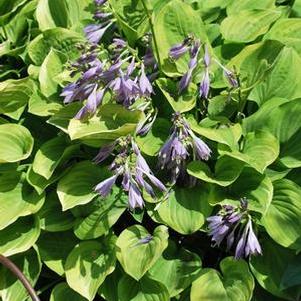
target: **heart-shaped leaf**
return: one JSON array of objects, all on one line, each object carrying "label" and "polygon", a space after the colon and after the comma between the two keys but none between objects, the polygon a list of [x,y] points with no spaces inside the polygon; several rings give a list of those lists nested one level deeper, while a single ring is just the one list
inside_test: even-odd
[{"label": "heart-shaped leaf", "polygon": [[220,264],[221,274],[217,271],[213,269],[204,269],[198,279],[193,282],[190,296],[191,300],[199,301],[203,300],[212,301],[250,301],[254,287],[254,280],[246,262],[242,260],[236,260],[232,257],[228,257],[223,259]]},{"label": "heart-shaped leaf", "polygon": [[77,293],[73,290],[65,283],[58,283],[53,289],[50,296],[50,301],[64,301],[69,299],[73,301],[85,301],[86,299],[79,294]]},{"label": "heart-shaped leaf", "polygon": [[88,241],[79,243],[71,252],[68,256],[66,262],[65,267],[66,279],[69,286],[90,301],[94,299],[98,289],[108,275],[114,271],[116,259],[115,254],[115,237],[107,237],[99,241]]},{"label": "heart-shaped leaf", "polygon": [[94,190],[95,187],[103,178],[104,180],[109,173],[105,169],[101,168],[94,164],[89,161],[83,161],[73,166],[71,170],[58,182],[57,192],[64,211],[79,205],[85,204],[91,201],[97,194]]},{"label": "heart-shaped leaf", "polygon": [[228,186],[234,182],[239,176],[244,167],[244,165],[241,161],[234,158],[227,156],[229,155],[224,155],[219,158],[216,164],[214,173],[210,170],[209,166],[205,163],[200,161],[194,161],[188,164],[187,170],[190,175],[195,177],[206,182],[216,184],[220,186]]},{"label": "heart-shaped leaf", "polygon": [[[288,249],[280,246],[266,237],[261,243],[264,251],[262,256],[252,257],[250,263],[251,269],[256,279],[263,288],[275,296],[282,298],[281,300],[291,300],[289,301],[297,300],[301,292],[301,287],[300,274],[295,276],[299,276],[299,280],[292,276],[289,280],[289,285],[284,286],[285,282],[283,282],[285,275],[298,266],[300,270],[300,255],[296,256],[294,251]],[[293,267],[291,265],[295,263]]]},{"label": "heart-shaped leaf", "polygon": [[166,301],[170,300],[168,292],[165,286],[161,283],[149,278],[145,276],[138,282],[128,276],[125,275],[121,280],[118,285],[118,296],[120,301],[150,301],[148,300],[157,301]]},{"label": "heart-shaped leaf", "polygon": [[241,152],[237,151],[225,151],[221,150],[220,153],[225,154],[234,158],[242,161],[246,163],[255,168],[259,172],[263,173],[267,166],[268,166],[276,160],[279,154],[279,143],[277,139],[273,135],[268,132],[264,131],[259,131],[253,132],[247,134],[243,142],[243,146]]},{"label": "heart-shaped leaf", "polygon": [[44,264],[50,269],[62,277],[65,273],[64,266],[67,258],[70,253],[79,241],[71,231],[64,231],[66,232],[52,233],[46,232],[42,232],[37,242],[38,251]]},{"label": "heart-shaped leaf", "polygon": [[170,241],[168,248],[164,251],[162,255],[155,264],[150,270],[149,273],[152,279],[156,280],[164,284],[167,288],[169,292],[170,297],[173,297],[179,294],[190,285],[196,279],[200,272],[202,263],[200,258],[196,254],[189,251],[183,248],[178,248],[174,242]]},{"label": "heart-shaped leaf", "polygon": [[301,187],[289,180],[284,179],[273,182],[274,190],[273,198],[266,215],[262,221],[266,230],[273,239],[280,245],[300,251],[301,249],[301,234],[299,230],[301,226]]},{"label": "heart-shaped leaf", "polygon": [[110,229],[116,222],[124,211],[128,208],[128,199],[126,195],[118,188],[113,188],[112,193],[104,199],[100,199],[95,210],[86,217],[82,218],[79,218],[74,228],[74,232],[76,236],[82,240],[91,239],[99,237],[108,233]]},{"label": "heart-shaped leaf", "polygon": [[126,273],[137,280],[141,279],[146,272],[154,265],[168,244],[168,229],[164,226],[159,226],[156,228],[151,236],[145,228],[139,225],[134,225],[123,231],[119,236],[116,243],[117,249],[117,258],[121,264]]},{"label": "heart-shaped leaf", "polygon": [[207,185],[191,188],[189,190],[181,188],[177,188],[171,191],[168,200],[159,205],[158,209],[153,211],[149,211],[150,216],[156,220],[169,226],[179,233],[186,234],[190,234],[199,230],[204,224],[206,219],[211,213],[212,209],[208,201],[212,199],[211,189],[210,191],[211,186]]},{"label": "heart-shaped leaf", "polygon": [[25,159],[29,157],[32,151],[34,141],[32,136],[30,132],[23,126],[16,124],[0,124],[0,141],[1,145],[0,152],[0,163],[6,163],[17,162]]},{"label": "heart-shaped leaf", "polygon": [[229,41],[236,42],[244,43],[253,41],[259,36],[267,32],[270,25],[274,22],[281,16],[281,12],[276,10],[261,10],[258,9],[254,10],[244,10],[240,12],[238,16],[236,15],[232,15],[225,18],[221,24],[221,32],[224,38]]},{"label": "heart-shaped leaf", "polygon": [[6,256],[10,256],[16,254],[21,253],[27,250],[32,247],[37,240],[40,234],[40,228],[39,219],[33,216],[21,218],[15,222],[11,225],[0,231],[0,253]]}]

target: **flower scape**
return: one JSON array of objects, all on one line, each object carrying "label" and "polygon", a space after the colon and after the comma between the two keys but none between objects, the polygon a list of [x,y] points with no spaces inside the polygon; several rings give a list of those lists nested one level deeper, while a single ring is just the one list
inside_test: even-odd
[{"label": "flower scape", "polygon": [[0,2],[1,37],[0,60],[0,144],[0,301],[60,301],[64,300],[79,301],[177,301],[227,301],[300,300],[301,296],[301,125],[301,50],[300,46],[301,2],[297,0],[234,1],[168,0],[13,0]]}]

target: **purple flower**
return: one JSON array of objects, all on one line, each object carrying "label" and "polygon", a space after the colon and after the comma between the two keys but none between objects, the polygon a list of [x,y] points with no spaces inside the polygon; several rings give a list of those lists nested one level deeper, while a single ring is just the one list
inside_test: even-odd
[{"label": "purple flower", "polygon": [[117,48],[121,49],[126,47],[127,45],[127,43],[122,39],[118,38],[114,38],[113,41],[113,45],[116,49]]},{"label": "purple flower", "polygon": [[82,77],[82,81],[87,81],[91,79],[100,74],[103,70],[103,64],[98,60],[94,60],[92,66],[86,71],[84,73]]},{"label": "purple flower", "polygon": [[107,0],[94,0],[96,5],[100,6],[107,2]]},{"label": "purple flower", "polygon": [[155,67],[156,63],[156,60],[153,53],[152,49],[149,47],[148,47],[145,54],[143,58],[143,62],[146,67]]},{"label": "purple flower", "polygon": [[175,45],[170,48],[169,52],[169,56],[172,60],[176,60],[178,59],[186,53],[188,52],[189,48],[189,39],[185,39],[182,43],[178,44]]},{"label": "purple flower", "polygon": [[245,227],[242,236],[239,241],[236,248],[235,254],[235,258],[239,259],[237,258],[247,257],[250,255],[255,255],[262,254],[262,251],[260,245],[256,236],[253,230],[252,223],[251,219],[250,218]]},{"label": "purple flower", "polygon": [[129,107],[133,102],[138,93],[139,89],[137,84],[131,79],[129,77],[122,74],[122,75],[111,82],[111,86],[114,92],[116,93],[117,97],[117,101],[122,104],[126,107]]},{"label": "purple flower", "polygon": [[97,86],[96,84],[94,89],[88,97],[86,105],[82,107],[82,109],[76,114],[75,118],[78,119],[82,119],[86,117],[87,115],[91,115],[95,114],[96,111],[103,98],[105,91],[104,89],[97,91]]},{"label": "purple flower", "polygon": [[[209,223],[208,228],[209,226],[209,235],[212,236],[212,241],[214,241],[215,245],[219,246],[221,243],[233,228],[235,228],[235,225],[240,221],[241,217],[240,213],[235,212],[234,210],[235,208],[231,206],[231,210],[225,210],[225,207],[218,215],[207,218],[207,220]],[[234,219],[232,218],[235,217]]]},{"label": "purple flower", "polygon": [[135,58],[133,57],[130,64],[128,65],[126,74],[128,78],[134,71],[136,66],[135,62]]},{"label": "purple flower", "polygon": [[192,78],[192,69],[189,69],[183,76],[180,81],[179,84],[179,94],[180,94],[185,90],[186,90],[190,83]]},{"label": "purple flower", "polygon": [[129,188],[129,205],[131,209],[140,208],[142,209],[144,206],[144,202],[140,192],[137,185],[136,184],[131,182]]},{"label": "purple flower", "polygon": [[112,153],[116,145],[116,142],[113,143],[108,145],[101,148],[98,153],[97,156],[92,160],[97,164],[99,164],[108,158]]},{"label": "purple flower", "polygon": [[211,150],[205,142],[201,139],[197,137],[191,132],[192,141],[193,145],[196,155],[199,160],[209,160],[211,152]]},{"label": "purple flower", "polygon": [[94,15],[94,18],[98,20],[102,20],[102,21],[106,19],[111,16],[112,16],[112,13],[107,13],[99,11],[96,11]]},{"label": "purple flower", "polygon": [[162,147],[159,152],[158,161],[159,159],[159,164],[162,169],[166,168],[171,171],[172,175],[172,182],[175,183],[180,174],[185,174],[185,167],[187,159],[191,156],[190,150],[193,150],[197,160],[208,160],[210,156],[211,152],[210,148],[199,138],[193,133],[189,125],[183,116],[179,113],[174,113],[172,118],[173,126],[171,130],[171,134],[167,141]]},{"label": "purple flower", "polygon": [[94,44],[98,44],[100,40],[106,31],[112,24],[113,23],[108,23],[104,28],[103,25],[89,24],[91,25],[86,26],[84,30],[86,37],[90,43]]},{"label": "purple flower", "polygon": [[211,238],[215,245],[219,246],[222,242],[222,241],[226,239],[227,245],[227,250],[230,250],[236,242],[235,253],[235,258],[247,257],[250,255],[257,255],[262,253],[262,251],[257,238],[253,230],[252,223],[252,219],[247,210],[247,207],[243,207],[242,201],[240,207],[234,207],[230,205],[224,205],[217,215],[207,218],[209,230],[209,235],[213,237]]},{"label": "purple flower", "polygon": [[64,87],[63,92],[59,95],[65,97],[64,99],[64,103],[66,104],[71,103],[74,99],[76,89],[77,91],[78,85],[77,83],[71,83]]},{"label": "purple flower", "polygon": [[208,99],[209,92],[210,88],[210,81],[209,72],[208,68],[206,68],[201,82],[200,87],[199,94],[200,92],[200,97],[202,97],[206,99]]},{"label": "purple flower", "polygon": [[95,191],[99,193],[102,197],[106,197],[110,192],[112,188],[112,187],[115,183],[118,176],[119,175],[113,175],[113,176],[105,180],[100,183],[95,187]]},{"label": "purple flower", "polygon": [[204,61],[205,68],[208,68],[210,64],[210,57],[207,45],[205,45],[204,52],[203,63]]},{"label": "purple flower", "polygon": [[227,79],[230,85],[235,88],[238,87],[238,81],[235,74],[224,66],[217,60],[214,61],[223,69],[224,75]]},{"label": "purple flower", "polygon": [[149,132],[153,125],[156,119],[158,112],[156,111],[154,115],[151,115],[151,114],[146,117],[146,119],[139,122],[136,128],[136,134],[142,136],[146,135]]},{"label": "purple flower", "polygon": [[146,161],[142,155],[137,145],[131,136],[126,136],[128,137],[120,138],[110,145],[103,147],[95,158],[94,161],[99,163],[108,158],[115,148],[119,149],[119,153],[115,158],[110,167],[110,169],[115,175],[97,185],[95,189],[100,195],[105,196],[109,193],[118,176],[123,177],[121,184],[124,191],[128,192],[129,204],[130,209],[139,208],[143,208],[144,204],[143,195],[144,191],[154,198],[156,197],[153,187],[155,187],[162,192],[166,192],[167,190],[163,183],[159,179],[155,177]]},{"label": "purple flower", "polygon": [[147,97],[148,97],[153,93],[153,89],[151,84],[145,73],[144,66],[144,64],[141,64],[141,75],[139,80],[139,84],[140,90],[142,94],[143,95]]},{"label": "purple flower", "polygon": [[188,70],[181,79],[179,85],[179,91],[180,95],[185,89],[187,89],[192,79],[192,74],[197,65],[198,55],[198,54],[200,50],[200,43],[197,39],[192,47],[190,54],[191,58],[188,65],[189,69]]},{"label": "purple flower", "polygon": [[85,83],[81,84],[80,82],[76,82],[68,85],[64,88],[62,93],[60,95],[65,97],[64,102],[66,104],[70,103],[77,100],[82,101],[88,98],[89,96],[93,91],[95,87],[95,84],[87,83]]},{"label": "purple flower", "polygon": [[121,61],[117,61],[117,62],[109,67],[108,70],[102,72],[99,77],[100,77],[100,79],[106,83],[110,83],[112,81],[119,75],[121,71],[121,67],[123,62]]}]

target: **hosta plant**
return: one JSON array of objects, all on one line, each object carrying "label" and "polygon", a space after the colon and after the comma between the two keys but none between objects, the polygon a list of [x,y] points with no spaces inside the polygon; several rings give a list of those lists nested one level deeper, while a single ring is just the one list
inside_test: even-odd
[{"label": "hosta plant", "polygon": [[278,0],[0,0],[0,70],[0,300],[5,301],[47,300],[54,301],[76,300],[137,301],[278,301],[282,300],[299,301],[301,297],[301,128],[301,0]]}]

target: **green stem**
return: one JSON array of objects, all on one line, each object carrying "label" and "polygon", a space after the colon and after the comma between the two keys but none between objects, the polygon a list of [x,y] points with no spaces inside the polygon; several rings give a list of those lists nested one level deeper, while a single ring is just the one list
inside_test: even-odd
[{"label": "green stem", "polygon": [[154,26],[151,13],[149,11],[145,2],[145,0],[141,0],[143,6],[149,21],[151,31],[153,40],[154,42],[154,46],[158,62],[160,72],[162,70],[161,67],[162,67],[159,53],[157,40],[155,35]]}]

